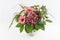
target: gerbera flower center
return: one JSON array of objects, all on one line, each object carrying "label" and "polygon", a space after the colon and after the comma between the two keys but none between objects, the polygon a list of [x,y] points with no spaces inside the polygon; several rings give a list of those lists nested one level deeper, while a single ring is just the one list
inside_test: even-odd
[{"label": "gerbera flower center", "polygon": [[24,19],[21,19],[21,21],[24,21]]}]

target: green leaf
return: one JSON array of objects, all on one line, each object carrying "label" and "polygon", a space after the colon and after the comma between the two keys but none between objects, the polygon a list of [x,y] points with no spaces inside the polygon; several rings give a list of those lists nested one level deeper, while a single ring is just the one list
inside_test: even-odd
[{"label": "green leaf", "polygon": [[21,27],[23,25],[19,23],[15,26],[17,27]]},{"label": "green leaf", "polygon": [[43,15],[47,14],[47,11],[46,6],[42,6],[41,9],[43,11],[39,12]]},{"label": "green leaf", "polygon": [[51,23],[52,21],[48,19],[46,21]]},{"label": "green leaf", "polygon": [[45,15],[45,18],[47,18],[49,17]]},{"label": "green leaf", "polygon": [[19,28],[20,28],[20,32],[22,32],[24,28],[24,25],[23,25],[19,23],[15,26]]},{"label": "green leaf", "polygon": [[17,23],[18,21],[18,17],[19,19],[20,15],[16,15],[15,19]]},{"label": "green leaf", "polygon": [[25,31],[28,33],[32,32],[33,28],[34,27],[27,24],[25,26]]},{"label": "green leaf", "polygon": [[36,30],[40,29],[40,25],[37,25],[36,23],[35,28]]},{"label": "green leaf", "polygon": [[41,30],[45,30],[45,28],[44,24],[40,24],[40,28]]},{"label": "green leaf", "polygon": [[20,25],[20,32],[22,32],[24,28],[23,24],[21,27]]},{"label": "green leaf", "polygon": [[40,29],[40,25],[39,25],[41,20],[40,19],[36,22],[38,22],[35,26],[36,31],[37,30]]},{"label": "green leaf", "polygon": [[46,6],[42,6],[41,8],[43,11],[47,11]]},{"label": "green leaf", "polygon": [[35,25],[35,29],[38,29],[36,30],[40,29],[45,30],[44,24],[45,26],[44,22],[40,22]]},{"label": "green leaf", "polygon": [[15,26],[19,28],[20,28],[20,32],[22,32],[24,28],[24,25],[23,25],[19,23]]},{"label": "green leaf", "polygon": [[40,23],[41,29],[41,30],[45,30],[45,24],[47,23],[42,22]]}]

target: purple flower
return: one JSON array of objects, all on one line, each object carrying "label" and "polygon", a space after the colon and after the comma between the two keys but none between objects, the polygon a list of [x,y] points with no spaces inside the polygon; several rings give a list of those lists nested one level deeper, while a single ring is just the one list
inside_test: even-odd
[{"label": "purple flower", "polygon": [[33,12],[29,12],[26,17],[26,23],[27,23],[32,26],[36,24],[37,22],[37,16],[39,15],[35,15],[37,14]]}]

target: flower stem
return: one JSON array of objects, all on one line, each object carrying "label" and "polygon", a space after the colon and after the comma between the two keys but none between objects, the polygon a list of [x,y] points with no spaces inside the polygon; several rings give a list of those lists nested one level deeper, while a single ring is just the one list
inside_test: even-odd
[{"label": "flower stem", "polygon": [[15,16],[12,21],[9,27],[10,28],[12,26],[13,22],[16,17],[17,16]]},{"label": "flower stem", "polygon": [[26,6],[19,5],[24,9]]}]

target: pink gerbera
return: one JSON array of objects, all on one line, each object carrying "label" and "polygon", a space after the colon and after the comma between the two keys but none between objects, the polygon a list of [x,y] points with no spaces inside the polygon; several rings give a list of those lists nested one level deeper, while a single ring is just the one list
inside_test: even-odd
[{"label": "pink gerbera", "polygon": [[25,22],[25,16],[20,16],[19,19],[19,23],[24,24]]},{"label": "pink gerbera", "polygon": [[31,7],[26,7],[25,10],[26,11],[28,12],[35,11],[35,9]]}]

